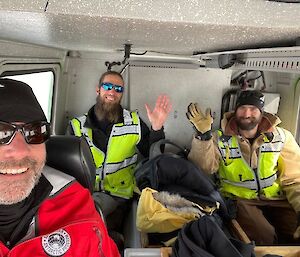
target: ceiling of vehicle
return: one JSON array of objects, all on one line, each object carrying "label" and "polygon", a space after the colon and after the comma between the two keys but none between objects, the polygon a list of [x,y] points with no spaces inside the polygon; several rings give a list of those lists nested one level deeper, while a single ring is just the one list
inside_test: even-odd
[{"label": "ceiling of vehicle", "polygon": [[117,1],[95,0],[84,1],[80,0],[11,0],[0,2],[0,39],[34,44],[69,50],[88,51],[115,51],[122,50],[125,43],[130,43],[134,52],[150,52],[171,53],[181,55],[190,55],[201,52],[213,52],[237,49],[243,49],[267,47],[295,46],[297,40],[300,36],[300,4],[278,2],[263,0],[166,0],[162,1],[154,0],[121,0]]}]

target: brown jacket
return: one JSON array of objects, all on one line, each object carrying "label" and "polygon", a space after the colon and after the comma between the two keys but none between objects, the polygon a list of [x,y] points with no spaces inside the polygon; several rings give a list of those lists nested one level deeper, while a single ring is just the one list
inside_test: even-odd
[{"label": "brown jacket", "polygon": [[[300,212],[300,149],[292,134],[283,128],[285,135],[285,142],[280,154],[280,157],[278,163],[278,168],[280,172],[280,180],[283,192],[285,193],[287,199],[296,212]],[[207,173],[210,174],[218,171],[221,157],[218,147],[217,138],[218,137],[217,132],[213,132],[213,138],[207,141],[202,141],[196,138],[193,138],[192,145],[188,158],[200,168]],[[261,134],[255,140],[252,145],[251,145],[247,139],[240,136],[237,138],[245,161],[253,168],[257,168],[258,150],[263,141],[263,135],[272,135],[272,133],[276,133],[275,127],[282,121],[276,116],[265,112],[258,129]],[[221,129],[225,135],[238,135],[238,132],[233,111],[224,114],[221,124]]]}]

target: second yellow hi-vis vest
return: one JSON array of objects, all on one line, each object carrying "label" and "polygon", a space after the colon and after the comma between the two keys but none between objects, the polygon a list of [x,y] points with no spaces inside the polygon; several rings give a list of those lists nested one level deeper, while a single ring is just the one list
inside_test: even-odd
[{"label": "second yellow hi-vis vest", "polygon": [[104,191],[108,192],[112,195],[128,199],[132,197],[135,184],[134,171],[137,160],[136,146],[140,140],[141,136],[141,130],[139,117],[136,112],[130,112],[124,109],[123,112],[124,123],[120,123],[114,124],[109,138],[106,153],[105,153],[95,146],[92,140],[92,129],[85,127],[84,126],[86,120],[86,116],[80,116],[82,117],[72,119],[70,123],[73,129],[75,136],[85,136],[86,139],[90,147],[96,167],[96,174],[95,191]]},{"label": "second yellow hi-vis vest", "polygon": [[222,157],[219,168],[219,173],[221,185],[221,191],[224,196],[232,197],[236,196],[241,198],[250,199],[254,199],[261,195],[267,198],[271,198],[281,196],[283,194],[280,186],[278,172],[277,164],[285,139],[285,135],[282,129],[277,128],[278,133],[276,133],[270,142],[266,136],[263,137],[264,143],[258,148],[258,165],[256,170],[253,170],[244,159],[239,145],[237,136],[224,136],[221,130],[218,131],[218,147]]}]

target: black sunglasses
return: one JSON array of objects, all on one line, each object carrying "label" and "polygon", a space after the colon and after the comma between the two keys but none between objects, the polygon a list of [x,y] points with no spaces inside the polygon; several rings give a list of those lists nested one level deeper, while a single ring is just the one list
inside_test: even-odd
[{"label": "black sunglasses", "polygon": [[0,145],[7,145],[11,143],[17,132],[21,132],[24,137],[26,142],[29,144],[40,144],[44,142],[49,138],[50,134],[50,125],[48,122],[44,121],[33,122],[19,125],[0,121]]}]

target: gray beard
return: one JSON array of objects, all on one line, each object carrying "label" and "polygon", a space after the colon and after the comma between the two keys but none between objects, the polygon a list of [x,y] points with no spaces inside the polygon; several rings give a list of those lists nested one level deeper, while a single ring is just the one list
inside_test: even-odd
[{"label": "gray beard", "polygon": [[8,205],[15,204],[23,200],[28,197],[31,192],[40,179],[42,170],[45,164],[45,159],[43,162],[39,163],[35,160],[26,157],[22,160],[18,161],[0,162],[0,169],[6,169],[12,167],[21,167],[24,163],[28,165],[33,172],[31,177],[26,180],[21,181],[17,182],[13,182],[8,185],[3,185],[0,180],[0,187],[5,189],[1,192],[0,199],[0,205]]},{"label": "gray beard", "polygon": [[120,113],[120,103],[106,103],[101,100],[100,95],[98,95],[96,99],[96,104],[94,109],[95,113],[96,116],[98,120],[107,120],[112,123],[116,123],[119,119]]}]

